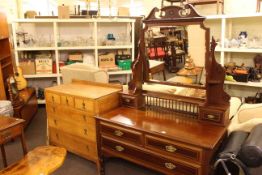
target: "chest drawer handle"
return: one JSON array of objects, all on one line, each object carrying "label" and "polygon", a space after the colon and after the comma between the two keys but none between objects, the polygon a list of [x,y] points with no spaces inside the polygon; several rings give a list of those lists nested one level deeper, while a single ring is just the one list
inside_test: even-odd
[{"label": "chest drawer handle", "polygon": [[165,146],[166,151],[169,152],[173,153],[176,152],[177,148],[173,147],[175,146],[167,145],[169,146]]},{"label": "chest drawer handle", "polygon": [[207,114],[207,118],[211,120],[216,118],[216,116],[214,115],[209,114],[208,116]]},{"label": "chest drawer handle", "polygon": [[125,101],[125,102],[130,103],[131,101],[131,100],[126,98]]},{"label": "chest drawer handle", "polygon": [[54,124],[57,125],[57,120],[54,120]]},{"label": "chest drawer handle", "polygon": [[86,115],[83,115],[83,120],[86,121],[87,121]]},{"label": "chest drawer handle", "polygon": [[85,109],[85,103],[83,101],[82,106],[82,108]]},{"label": "chest drawer handle", "polygon": [[56,135],[56,137],[59,141],[59,136],[57,132]]},{"label": "chest drawer handle", "polygon": [[53,109],[53,112],[55,112],[55,107],[51,108]]},{"label": "chest drawer handle", "polygon": [[176,166],[172,163],[165,163],[165,167],[168,169],[172,170],[176,168]]},{"label": "chest drawer handle", "polygon": [[84,129],[84,134],[87,135],[87,129]]},{"label": "chest drawer handle", "polygon": [[66,97],[66,103],[68,106],[69,103],[68,99]]},{"label": "chest drawer handle", "polygon": [[52,96],[52,100],[54,103],[54,96]]},{"label": "chest drawer handle", "polygon": [[115,149],[119,152],[121,152],[125,150],[124,147],[120,146],[115,146]]},{"label": "chest drawer handle", "polygon": [[119,137],[123,136],[125,134],[119,130],[115,130],[114,132],[114,136],[115,135]]}]

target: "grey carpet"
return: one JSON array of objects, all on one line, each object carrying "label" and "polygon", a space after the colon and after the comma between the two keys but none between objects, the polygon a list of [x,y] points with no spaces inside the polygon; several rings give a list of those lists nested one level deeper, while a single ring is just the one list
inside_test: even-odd
[{"label": "grey carpet", "polygon": [[[28,127],[25,131],[25,137],[27,145],[29,150],[31,150],[37,146],[46,145],[46,118],[45,107],[40,107],[37,114]],[[70,153],[68,153],[65,161],[62,167],[57,170],[53,175],[96,175],[96,167],[94,163],[84,159],[80,157]],[[105,169],[106,175],[160,175],[160,174],[144,168],[123,160],[119,159],[109,159],[105,164]],[[23,157],[21,145],[19,139],[14,140],[16,141],[10,142],[5,145],[8,163],[9,165],[19,160]],[[0,165],[2,169],[3,167],[2,158],[0,155]]]}]

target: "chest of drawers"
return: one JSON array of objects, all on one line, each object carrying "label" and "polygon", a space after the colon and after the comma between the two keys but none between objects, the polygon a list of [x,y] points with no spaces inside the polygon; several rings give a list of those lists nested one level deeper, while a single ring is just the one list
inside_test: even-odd
[{"label": "chest of drawers", "polygon": [[[184,118],[178,114],[173,114],[173,120],[169,115],[163,114],[157,114],[157,112],[152,112],[144,111],[122,107],[121,107],[104,114],[100,115],[96,117],[97,121],[98,142],[99,154],[102,162],[105,157],[118,157],[127,160],[168,175],[207,175],[210,173],[210,169],[212,162],[212,158],[226,134],[226,128],[219,126],[211,126],[207,124]],[[104,173],[103,168],[100,174]]]},{"label": "chest of drawers", "polygon": [[45,91],[47,116],[48,122],[48,133],[49,143],[53,145],[63,146],[69,151],[83,157],[96,163],[99,168],[99,164],[97,150],[96,129],[96,125],[94,116],[113,109],[119,105],[119,97],[118,92],[122,89],[118,86],[87,82],[86,83],[80,82],[73,82],[75,83],[48,88]]}]

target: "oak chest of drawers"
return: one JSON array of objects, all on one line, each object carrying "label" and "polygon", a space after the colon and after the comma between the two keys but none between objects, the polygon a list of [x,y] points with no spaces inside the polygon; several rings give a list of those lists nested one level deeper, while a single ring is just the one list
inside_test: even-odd
[{"label": "oak chest of drawers", "polygon": [[45,89],[46,106],[48,125],[48,136],[50,144],[65,147],[69,151],[92,161],[96,162],[99,168],[99,164],[97,151],[96,130],[96,125],[94,116],[113,109],[119,105],[119,96],[117,92],[121,90],[120,86],[87,82],[77,81],[72,83],[49,88]]},{"label": "oak chest of drawers", "polygon": [[[99,150],[100,159],[102,164],[105,157],[119,157],[168,175],[209,175],[212,162],[212,158],[217,150],[226,134],[226,128],[219,126],[213,126],[193,120],[186,119],[180,114],[165,114],[147,110],[143,111],[124,107],[120,107],[107,113],[97,116],[97,126]],[[101,174],[105,173],[104,172],[102,167]]]}]

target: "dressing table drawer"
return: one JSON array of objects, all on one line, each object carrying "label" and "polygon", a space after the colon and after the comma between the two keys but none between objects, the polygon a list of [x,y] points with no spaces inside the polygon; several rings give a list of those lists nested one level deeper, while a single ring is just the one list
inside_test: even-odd
[{"label": "dressing table drawer", "polygon": [[151,135],[146,135],[145,138],[145,147],[153,151],[156,151],[160,153],[161,154],[169,154],[170,156],[174,156],[178,158],[186,159],[191,161],[192,160],[199,163],[201,161],[202,157],[202,149],[195,147],[183,144],[184,143],[179,143],[177,142],[164,139],[160,139],[159,137],[149,136]]},{"label": "dressing table drawer", "polygon": [[224,111],[220,111],[215,109],[204,109],[200,108],[200,119],[206,121],[212,122],[220,124],[221,123],[223,123],[222,119],[224,118],[223,116],[225,112]]},{"label": "dressing table drawer", "polygon": [[163,155],[153,153],[153,152],[142,150],[144,149],[134,147],[130,145],[127,145],[112,139],[105,137],[102,136],[102,152],[110,152],[117,155],[119,157],[123,157],[127,160],[138,162],[149,167],[157,170],[163,172],[168,175],[200,175],[201,173],[201,169],[199,165],[193,164],[188,164],[185,162],[174,159],[164,157]]},{"label": "dressing table drawer", "polygon": [[124,128],[110,124],[104,122],[100,122],[100,130],[103,136],[104,135],[105,135],[122,140],[130,143],[138,145],[142,145],[142,133],[135,131]]}]

